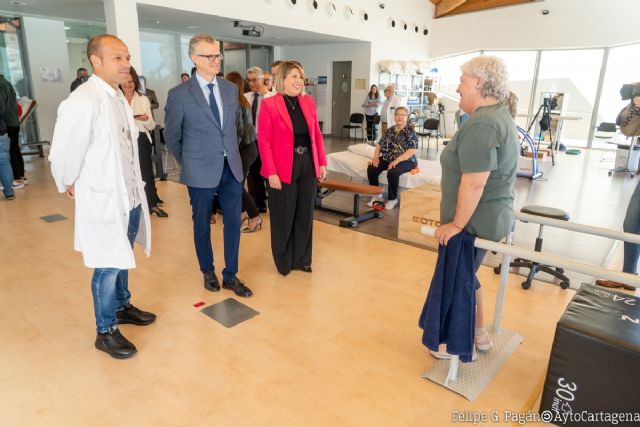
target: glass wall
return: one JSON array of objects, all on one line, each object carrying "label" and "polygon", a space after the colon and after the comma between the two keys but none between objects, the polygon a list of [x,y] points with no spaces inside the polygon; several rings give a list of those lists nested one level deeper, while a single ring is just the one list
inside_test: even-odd
[{"label": "glass wall", "polygon": [[540,106],[545,93],[551,94],[559,100],[556,110],[559,114],[557,137],[562,144],[573,146],[586,147],[589,139],[591,119],[593,113],[603,57],[604,49],[589,49],[587,50],[569,50],[543,51],[541,56],[536,93],[534,95],[535,105]]},{"label": "glass wall", "polygon": [[223,42],[224,56],[224,61],[222,70],[226,74],[233,71],[236,71],[243,75],[245,75],[247,68],[247,46],[246,44],[231,42]]},{"label": "glass wall", "polygon": [[461,73],[460,69],[461,65],[474,57],[478,56],[480,52],[473,52],[473,53],[458,55],[435,60],[440,80],[439,92],[446,97],[459,100],[459,96],[456,91],[458,86]]},{"label": "glass wall", "polygon": [[[610,48],[607,64],[596,121],[596,125],[605,122],[615,122],[618,114],[630,101],[622,101],[620,94],[620,89],[623,84],[636,82],[640,81],[640,44]],[[594,138],[593,143],[593,147],[604,148],[612,148],[612,146],[605,141]]]}]

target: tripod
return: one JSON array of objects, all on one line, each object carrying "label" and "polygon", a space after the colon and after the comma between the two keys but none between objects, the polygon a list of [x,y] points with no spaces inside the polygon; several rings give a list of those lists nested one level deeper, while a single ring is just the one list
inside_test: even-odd
[{"label": "tripod", "polygon": [[[550,108],[549,103],[549,98],[543,98],[543,102],[540,106],[533,118],[527,129],[527,135],[536,122],[541,112],[542,112],[542,120],[548,124],[549,142],[550,142],[552,165],[555,165],[554,145],[551,128]],[[537,148],[539,152],[540,140],[538,140],[537,144]]]}]

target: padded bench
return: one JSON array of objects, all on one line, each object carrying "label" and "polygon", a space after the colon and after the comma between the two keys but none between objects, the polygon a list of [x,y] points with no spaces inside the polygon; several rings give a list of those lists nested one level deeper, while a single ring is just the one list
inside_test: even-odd
[{"label": "padded bench", "polygon": [[[361,213],[359,205],[361,195],[370,196],[377,196],[383,193],[383,187],[332,179],[327,179],[318,183],[318,188],[315,207],[320,210],[344,216],[340,221],[340,226],[355,228],[360,223],[375,217],[378,218],[383,218],[383,212],[374,210]],[[322,200],[335,191],[340,191],[354,193],[353,212],[347,212],[322,206]]]}]

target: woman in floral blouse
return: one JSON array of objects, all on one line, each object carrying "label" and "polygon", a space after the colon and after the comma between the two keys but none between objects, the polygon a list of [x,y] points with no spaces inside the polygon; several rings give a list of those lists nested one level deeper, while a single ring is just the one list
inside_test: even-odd
[{"label": "woman in floral blouse", "polygon": [[[385,209],[389,210],[394,208],[398,202],[397,196],[400,176],[405,173],[417,168],[417,160],[415,156],[417,149],[418,138],[415,132],[411,127],[407,126],[408,112],[405,107],[397,107],[395,111],[395,125],[388,129],[377,144],[373,158],[369,163],[367,171],[369,184],[375,186],[379,185],[379,176],[383,171],[387,171],[388,191],[388,199],[385,205]],[[373,197],[367,206],[372,206],[375,201],[382,201],[381,197]]]}]

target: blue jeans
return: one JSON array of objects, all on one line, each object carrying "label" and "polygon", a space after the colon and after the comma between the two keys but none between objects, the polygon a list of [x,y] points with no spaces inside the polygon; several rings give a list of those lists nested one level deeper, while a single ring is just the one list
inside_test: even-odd
[{"label": "blue jeans", "polygon": [[[636,187],[630,200],[623,224],[623,231],[629,233],[640,234],[640,182]],[[624,242],[624,251],[623,272],[627,273],[636,274],[638,261],[640,254],[640,245],[632,243]]]},{"label": "blue jeans", "polygon": [[3,187],[3,192],[6,198],[14,195],[13,186],[13,173],[10,161],[10,141],[8,135],[0,135],[0,183]]},{"label": "blue jeans", "polygon": [[[99,334],[107,331],[108,327],[117,323],[115,313],[130,305],[130,299],[131,295],[128,286],[128,270],[122,270],[115,268],[96,268],[94,272],[91,285],[92,291],[97,330]],[[137,206],[131,210],[129,215],[128,238],[132,247],[139,228],[141,213],[141,207]]]}]

